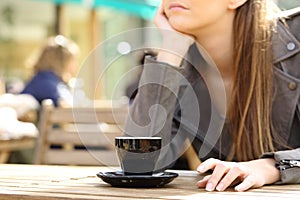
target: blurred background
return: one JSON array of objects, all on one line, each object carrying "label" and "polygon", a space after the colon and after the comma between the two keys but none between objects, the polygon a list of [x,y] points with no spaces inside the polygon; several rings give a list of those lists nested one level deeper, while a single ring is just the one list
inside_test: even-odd
[{"label": "blurred background", "polygon": [[[46,38],[53,35],[62,34],[72,39],[79,45],[81,52],[78,62],[83,63],[89,54],[98,44],[115,35],[131,29],[154,26],[152,20],[160,0],[0,0],[0,70],[1,92],[17,92],[22,89],[25,82],[32,76],[33,70],[31,67],[31,63],[37,49]],[[82,86],[84,91],[89,98],[97,98],[101,99],[110,98],[114,86],[114,82],[120,78],[123,69],[116,67],[109,71],[105,79],[95,94],[93,87],[97,81],[97,77],[93,76],[95,70],[92,66],[84,70],[85,76],[89,78],[83,79]],[[289,9],[300,5],[300,0],[273,0],[283,9]],[[121,60],[116,64],[128,67],[136,66],[140,59],[134,60],[127,58]],[[125,95],[125,88],[129,85],[132,80],[127,79],[122,87],[118,87],[117,96],[121,96]],[[132,35],[133,38],[142,41],[146,41],[148,36],[146,32],[137,32],[137,35]]]}]

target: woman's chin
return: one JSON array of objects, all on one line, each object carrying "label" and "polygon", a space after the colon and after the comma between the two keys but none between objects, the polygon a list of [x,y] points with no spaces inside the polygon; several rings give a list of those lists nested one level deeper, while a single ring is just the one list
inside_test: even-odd
[{"label": "woman's chin", "polygon": [[191,31],[190,32],[187,28],[180,26],[172,26],[174,30],[183,34],[189,35],[193,35]]},{"label": "woman's chin", "polygon": [[190,31],[189,30],[190,27],[185,26],[186,23],[175,21],[171,22],[173,21],[169,21],[171,26],[172,26],[173,29],[184,34],[192,35]]}]

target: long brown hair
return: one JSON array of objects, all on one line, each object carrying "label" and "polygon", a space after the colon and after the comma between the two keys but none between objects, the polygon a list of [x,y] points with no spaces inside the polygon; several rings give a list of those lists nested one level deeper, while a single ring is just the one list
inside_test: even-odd
[{"label": "long brown hair", "polygon": [[229,128],[233,138],[233,145],[230,153],[227,159],[231,160],[234,158],[239,161],[244,161],[258,158],[262,153],[275,150],[274,143],[275,134],[272,130],[271,113],[273,68],[272,61],[271,38],[271,31],[274,24],[267,16],[267,0],[248,0],[245,4],[237,9],[234,21],[234,39],[235,77],[233,89],[233,100],[228,112],[229,119],[231,124]]}]

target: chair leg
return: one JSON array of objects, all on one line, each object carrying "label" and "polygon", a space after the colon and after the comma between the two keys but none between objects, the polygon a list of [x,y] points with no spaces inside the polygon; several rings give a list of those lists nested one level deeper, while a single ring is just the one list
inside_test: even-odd
[{"label": "chair leg", "polygon": [[7,162],[9,158],[10,152],[8,151],[4,151],[0,152],[0,162],[1,164],[6,163],[7,163]]}]

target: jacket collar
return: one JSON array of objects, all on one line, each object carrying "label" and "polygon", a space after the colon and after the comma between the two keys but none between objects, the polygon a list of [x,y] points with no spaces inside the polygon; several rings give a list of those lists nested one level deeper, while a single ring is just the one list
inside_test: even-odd
[{"label": "jacket collar", "polygon": [[273,63],[277,63],[286,59],[287,58],[292,56],[300,52],[300,43],[295,37],[283,23],[279,22],[277,26],[277,32],[274,33],[272,37],[273,58]]}]

